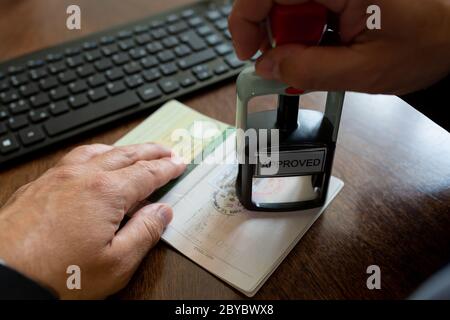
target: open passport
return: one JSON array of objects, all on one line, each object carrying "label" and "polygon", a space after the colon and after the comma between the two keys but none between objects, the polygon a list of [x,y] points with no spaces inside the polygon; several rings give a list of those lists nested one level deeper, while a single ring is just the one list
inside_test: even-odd
[{"label": "open passport", "polygon": [[[174,219],[163,234],[162,239],[194,262],[246,295],[252,298],[343,187],[344,183],[335,177],[331,178],[325,207],[296,212],[276,213],[247,211],[240,203],[235,193],[235,181],[237,170],[233,130],[230,126],[208,117],[176,101],[170,101],[155,112],[142,123],[117,142],[116,146],[150,142],[160,143],[176,150],[186,150],[183,154],[177,153],[190,162],[185,174],[165,187],[161,188],[151,199],[170,204],[174,211]],[[263,197],[266,201],[272,198],[278,202],[298,191],[298,182],[293,178],[273,181],[266,179],[255,187],[255,197]],[[217,156],[217,150],[226,161],[219,163],[212,158]]]}]

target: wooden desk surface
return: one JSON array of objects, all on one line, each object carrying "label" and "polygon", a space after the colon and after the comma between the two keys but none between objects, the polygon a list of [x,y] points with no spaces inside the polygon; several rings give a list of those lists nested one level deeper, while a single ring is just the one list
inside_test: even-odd
[{"label": "wooden desk surface", "polygon": [[[342,192],[269,279],[255,297],[261,299],[330,299],[351,298],[356,299],[405,298],[422,282],[435,271],[450,261],[450,135],[396,97],[349,94],[346,100],[333,173],[347,183]],[[0,4],[0,61],[55,44],[189,2],[184,0],[2,0]],[[161,242],[147,257],[131,282],[117,297],[148,299],[170,298],[177,299],[213,298],[239,299],[243,296]],[[0,205],[4,203],[17,188],[39,176],[68,151],[78,145],[97,142],[111,144],[138,124],[145,117],[139,117],[88,138],[80,139],[24,163],[0,172]],[[180,100],[205,114],[230,123],[234,123],[235,105],[235,87],[232,81]],[[65,9],[70,4],[79,4],[82,9],[82,31],[68,31],[65,27]],[[366,268],[373,264],[379,265],[382,273],[382,289],[370,291],[366,287]],[[323,102],[323,94],[317,94],[305,100],[305,106],[316,108]]]}]

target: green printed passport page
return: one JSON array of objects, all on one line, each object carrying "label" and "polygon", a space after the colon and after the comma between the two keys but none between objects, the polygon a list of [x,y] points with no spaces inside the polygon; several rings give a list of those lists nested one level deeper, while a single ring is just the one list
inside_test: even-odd
[{"label": "green printed passport page", "polygon": [[179,181],[187,175],[200,163],[199,159],[204,159],[231,134],[235,131],[231,126],[209,117],[202,114],[175,100],[171,100],[161,107],[139,125],[115,143],[115,146],[120,146],[145,143],[150,142],[161,144],[175,150],[185,151],[180,155],[188,165],[184,174],[164,187],[160,189],[151,196],[151,201],[156,201],[166,193]]}]

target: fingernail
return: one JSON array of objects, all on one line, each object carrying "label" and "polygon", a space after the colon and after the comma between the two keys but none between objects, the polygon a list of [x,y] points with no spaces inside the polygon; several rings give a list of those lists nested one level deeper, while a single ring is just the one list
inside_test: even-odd
[{"label": "fingernail", "polygon": [[175,154],[172,154],[171,158],[170,159],[171,162],[177,165],[185,164],[184,159],[180,157]]},{"label": "fingernail", "polygon": [[161,205],[158,210],[157,213],[162,220],[163,220],[165,225],[167,226],[171,221],[173,216],[172,211],[170,208],[164,205]]},{"label": "fingernail", "polygon": [[258,60],[257,65],[257,70],[258,74],[264,78],[269,79],[278,79],[279,77],[279,73],[278,68],[275,62],[276,61],[269,57],[262,57]]}]

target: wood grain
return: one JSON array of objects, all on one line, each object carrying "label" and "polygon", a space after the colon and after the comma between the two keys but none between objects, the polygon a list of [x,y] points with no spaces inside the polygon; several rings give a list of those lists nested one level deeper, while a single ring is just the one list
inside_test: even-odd
[{"label": "wood grain", "polygon": [[[346,182],[343,191],[294,249],[257,294],[257,299],[401,299],[406,297],[430,275],[450,261],[450,135],[399,99],[391,96],[374,96],[351,93],[346,99],[333,174]],[[182,0],[70,0],[1,0],[0,6],[0,60],[6,59],[165,10],[189,2]],[[148,255],[128,286],[114,297],[125,299],[204,299],[243,299],[242,295],[161,242]],[[78,145],[93,143],[113,143],[145,118],[142,116],[89,137],[80,138],[0,172],[0,205],[5,203],[18,187],[35,179],[54,164],[66,152]],[[197,110],[226,122],[233,123],[235,111],[235,86],[231,81],[180,100]],[[83,9],[82,31],[68,31],[65,27],[65,9],[68,4],[78,4]],[[382,273],[382,289],[370,291],[366,287],[366,267],[373,264],[380,265]],[[318,93],[304,98],[304,107],[317,109],[323,104],[324,94]],[[261,100],[271,106],[270,99]]]}]

